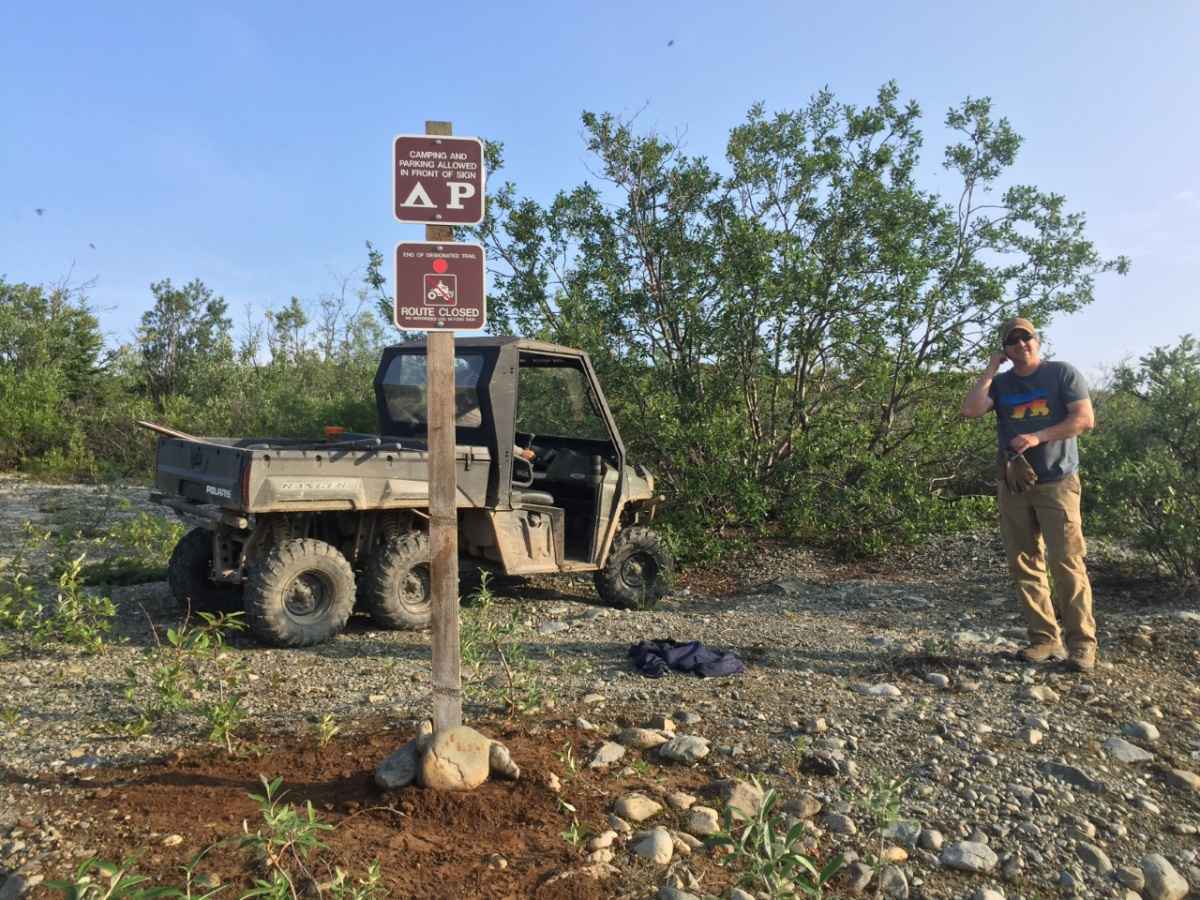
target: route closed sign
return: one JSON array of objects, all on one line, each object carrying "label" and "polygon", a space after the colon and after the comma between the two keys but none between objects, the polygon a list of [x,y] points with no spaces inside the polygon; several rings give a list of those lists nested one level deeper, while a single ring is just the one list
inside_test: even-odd
[{"label": "route closed sign", "polygon": [[395,218],[402,223],[433,225],[465,225],[478,224],[483,220],[485,176],[482,143],[478,138],[424,135],[400,135],[395,138],[393,159],[394,209]]},{"label": "route closed sign", "polygon": [[485,258],[483,246],[474,243],[434,242],[403,242],[396,246],[395,324],[403,330],[447,331],[482,329],[486,323],[485,294]]}]

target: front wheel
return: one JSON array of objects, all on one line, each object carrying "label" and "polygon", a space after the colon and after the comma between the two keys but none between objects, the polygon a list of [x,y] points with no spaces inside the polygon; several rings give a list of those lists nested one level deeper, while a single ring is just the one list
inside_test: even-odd
[{"label": "front wheel", "polygon": [[608,558],[603,568],[594,572],[594,581],[600,598],[608,605],[620,608],[645,609],[652,607],[666,595],[673,571],[674,559],[662,545],[660,538],[651,530],[641,527],[630,527],[618,533],[614,539]]},{"label": "front wheel", "polygon": [[396,630],[421,630],[429,627],[431,615],[431,547],[428,535],[421,533],[411,533],[388,540],[374,554],[364,573],[363,605],[369,613],[373,622],[381,627]]},{"label": "front wheel", "polygon": [[322,541],[309,539],[291,539],[276,545],[255,564],[247,584],[244,602],[248,621],[253,632],[266,643],[283,647],[311,646],[331,639],[343,629],[353,609],[355,598],[355,579],[350,563],[335,547]]}]

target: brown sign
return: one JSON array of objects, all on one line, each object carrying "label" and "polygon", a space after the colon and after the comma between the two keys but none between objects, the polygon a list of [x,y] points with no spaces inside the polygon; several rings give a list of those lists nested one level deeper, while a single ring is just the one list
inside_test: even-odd
[{"label": "brown sign", "polygon": [[460,225],[478,224],[483,220],[485,177],[482,142],[478,138],[425,135],[399,135],[394,142],[393,169],[395,218],[402,223]]},{"label": "brown sign", "polygon": [[485,292],[485,259],[483,246],[474,243],[434,242],[402,242],[396,246],[395,319],[396,326],[405,330],[449,331],[482,329],[486,323]]}]

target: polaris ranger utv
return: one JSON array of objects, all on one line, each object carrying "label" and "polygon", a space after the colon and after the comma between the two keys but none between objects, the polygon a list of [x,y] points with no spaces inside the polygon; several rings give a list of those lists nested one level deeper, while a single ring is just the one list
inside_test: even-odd
[{"label": "polaris ranger utv", "polygon": [[[426,342],[415,341],[385,348],[374,380],[380,434],[336,433],[319,439],[199,438],[158,427],[154,499],[195,526],[177,545],[169,565],[170,591],[190,611],[244,612],[252,631],[269,645],[301,646],[321,643],[340,633],[357,605],[383,628],[425,629],[431,615],[427,417],[428,392]],[[652,474],[630,462],[587,355],[579,350],[515,337],[473,337],[455,341],[457,507],[458,543],[463,571],[481,566],[509,574],[591,571],[601,600],[616,607],[643,608],[655,604],[667,591],[674,560],[648,526],[660,501]]]}]

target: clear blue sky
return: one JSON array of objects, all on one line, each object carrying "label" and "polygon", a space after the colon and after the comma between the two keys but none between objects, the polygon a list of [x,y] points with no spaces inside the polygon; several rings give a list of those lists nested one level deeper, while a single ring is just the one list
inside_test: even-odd
[{"label": "clear blue sky", "polygon": [[588,178],[588,158],[579,135],[581,110],[637,114],[639,124],[667,135],[686,133],[687,150],[722,165],[725,137],[757,100],[770,111],[800,108],[825,85],[841,100],[865,105],[890,78],[924,110],[926,187],[938,187],[944,111],[969,96],[988,96],[1026,140],[1014,178],[1066,196],[1071,209],[1087,213],[1089,235],[1104,256],[1129,255],[1132,274],[1099,278],[1094,304],[1046,329],[1048,351],[1087,372],[1200,329],[1200,4],[1191,0],[832,2],[825,0],[503,2],[394,0],[338,3],[214,0],[180,3],[6,0],[0,11],[0,275],[20,283],[95,282],[88,293],[112,342],[129,340],[152,298],[148,285],[168,277],[178,285],[197,278],[226,300],[239,326],[264,308],[337,291],[338,275],[360,277],[367,239],[388,253],[398,240],[423,240],[423,228],[392,219],[390,153],[395,134],[423,132],[426,119],[452,121],[456,133],[504,142],[505,178],[542,203]]}]

